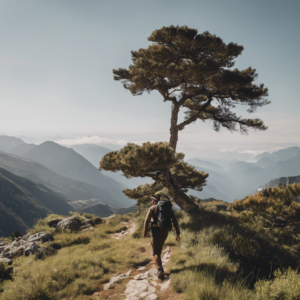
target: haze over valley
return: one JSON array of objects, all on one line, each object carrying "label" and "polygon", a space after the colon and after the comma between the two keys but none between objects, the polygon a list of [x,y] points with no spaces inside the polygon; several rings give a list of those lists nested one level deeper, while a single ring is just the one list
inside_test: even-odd
[{"label": "haze over valley", "polygon": [[[127,179],[119,172],[99,171],[99,162],[104,155],[113,150],[98,144],[87,144],[63,146],[54,141],[47,141],[40,144],[25,143],[22,139],[14,137],[1,135],[0,140],[0,169],[2,190],[1,205],[1,219],[6,225],[2,227],[0,234],[8,235],[15,229],[26,230],[38,219],[50,213],[66,214],[71,211],[89,212],[102,217],[107,216],[123,207],[133,210],[136,202],[126,197],[121,191],[127,188],[134,188],[141,184],[152,183],[151,179],[135,178]],[[290,176],[290,183],[299,183],[300,167],[300,147],[290,147],[270,153],[266,152],[256,155],[246,154],[243,159],[221,159],[210,160],[200,157],[191,158],[186,161],[196,168],[209,174],[206,185],[201,192],[190,190],[191,194],[203,199],[213,198],[231,203],[236,199],[241,199],[265,186],[277,186],[279,182],[285,184]],[[27,217],[26,210],[31,211]],[[18,201],[24,204],[20,206]],[[8,199],[6,195],[10,195]]]}]

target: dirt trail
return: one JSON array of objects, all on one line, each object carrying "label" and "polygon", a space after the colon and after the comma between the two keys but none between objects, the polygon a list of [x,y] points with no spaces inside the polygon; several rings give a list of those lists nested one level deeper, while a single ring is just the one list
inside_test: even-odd
[{"label": "dirt trail", "polygon": [[[93,295],[92,299],[98,300],[99,299],[114,299],[137,300],[149,300],[164,299],[182,299],[182,296],[174,292],[170,285],[171,281],[171,276],[167,274],[162,282],[157,276],[157,269],[154,262],[150,261],[147,265],[138,267],[137,269],[130,269],[127,273],[112,277],[108,283],[103,286],[103,291]],[[136,224],[132,221],[127,222],[123,222],[124,225],[130,227],[126,230],[112,235],[112,238],[119,239],[126,235],[135,233]],[[165,269],[171,255],[171,251],[170,247],[166,247],[163,251],[162,256],[162,261],[164,269]],[[124,293],[117,293],[114,289],[121,285],[124,280],[126,284]]]}]

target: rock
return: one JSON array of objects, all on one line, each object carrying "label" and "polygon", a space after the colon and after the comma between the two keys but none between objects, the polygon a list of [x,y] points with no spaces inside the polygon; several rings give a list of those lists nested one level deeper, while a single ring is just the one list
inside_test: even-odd
[{"label": "rock", "polygon": [[90,231],[94,231],[94,227],[90,227],[83,229],[82,232]]},{"label": "rock", "polygon": [[54,229],[57,225],[62,219],[60,218],[55,218],[51,219],[50,221],[48,221],[47,225],[50,227],[54,227]]},{"label": "rock", "polygon": [[23,252],[25,248],[23,247],[25,246],[21,246],[16,248],[11,249],[11,253],[10,251],[11,257],[18,257],[24,254],[23,253]]},{"label": "rock", "polygon": [[59,230],[64,230],[69,229],[67,230],[75,231],[79,230],[80,226],[81,226],[81,222],[75,217],[77,216],[73,216],[73,217],[66,218],[59,222],[56,227]]},{"label": "rock", "polygon": [[33,254],[40,248],[39,246],[36,242],[31,243],[24,251],[24,255],[26,256],[30,256],[28,255]]},{"label": "rock", "polygon": [[94,226],[95,224],[95,222],[89,219],[86,219],[81,222],[83,226],[87,225]]},{"label": "rock", "polygon": [[28,233],[22,237],[23,242],[24,241],[28,240],[28,239],[31,235],[32,234]]},{"label": "rock", "polygon": [[9,259],[23,255],[28,256],[31,254],[37,254],[37,258],[43,258],[46,252],[46,248],[42,247],[38,244],[43,243],[49,241],[53,241],[54,239],[52,235],[48,232],[40,232],[32,235],[29,234],[31,233],[26,234],[23,238],[19,239],[18,239],[7,245],[2,249],[1,247],[1,250],[0,259],[5,259],[3,260]]},{"label": "rock", "polygon": [[103,290],[107,290],[113,288],[119,283],[123,281],[125,279],[129,277],[131,270],[125,274],[121,274],[117,276],[111,278],[109,282],[103,286]]},{"label": "rock", "polygon": [[37,233],[33,235],[29,236],[28,241],[29,242],[39,241],[44,242],[53,241],[54,239],[52,235],[48,232],[41,232]]},{"label": "rock", "polygon": [[163,283],[161,284],[160,285],[161,288],[159,289],[162,291],[166,289],[170,286],[171,278],[169,279]]},{"label": "rock", "polygon": [[92,226],[89,224],[86,225],[82,226],[81,225],[80,229],[83,230]]},{"label": "rock", "polygon": [[2,254],[3,255],[7,253],[10,252],[11,248],[10,246],[7,246],[3,249]]},{"label": "rock", "polygon": [[[131,280],[127,285],[127,287],[125,291],[126,299],[135,299],[157,299],[157,295],[155,295],[155,291],[156,291],[155,287],[149,284],[147,279],[143,279],[145,280]],[[148,297],[151,296],[151,298]]]},{"label": "rock", "polygon": [[12,263],[12,260],[7,258],[0,258],[0,262],[4,262],[8,264],[9,265],[13,264]]},{"label": "rock", "polygon": [[39,247],[37,250],[37,258],[39,259],[43,259],[41,258],[45,257],[46,252],[46,248],[42,247]]}]

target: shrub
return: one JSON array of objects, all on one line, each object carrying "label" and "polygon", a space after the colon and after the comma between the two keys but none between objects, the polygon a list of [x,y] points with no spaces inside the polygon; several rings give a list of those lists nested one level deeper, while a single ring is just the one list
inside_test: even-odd
[{"label": "shrub", "polygon": [[295,271],[290,268],[285,271],[276,270],[274,273],[275,279],[269,281],[265,280],[259,281],[255,284],[256,297],[257,300],[286,300],[284,299],[292,300],[296,300],[300,299],[300,275]]}]

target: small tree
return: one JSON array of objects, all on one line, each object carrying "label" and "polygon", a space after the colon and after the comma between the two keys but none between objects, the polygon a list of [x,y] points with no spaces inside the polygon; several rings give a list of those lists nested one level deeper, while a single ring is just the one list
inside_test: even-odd
[{"label": "small tree", "polygon": [[[186,195],[187,189],[202,190],[208,175],[195,169],[182,161],[184,155],[175,153],[178,140],[178,132],[182,130],[188,125],[198,120],[213,122],[213,129],[217,131],[222,127],[232,131],[237,130],[237,125],[242,134],[247,133],[248,129],[263,130],[267,129],[262,120],[258,119],[246,119],[236,115],[231,109],[238,105],[247,105],[249,113],[255,112],[256,108],[270,103],[264,98],[268,95],[268,91],[263,84],[257,85],[253,83],[257,76],[256,70],[250,67],[241,71],[237,69],[231,70],[234,65],[234,59],[243,52],[243,47],[234,43],[225,44],[222,39],[207,32],[198,35],[197,30],[186,27],[171,26],[155,30],[147,40],[154,42],[147,48],[131,52],[133,64],[127,69],[121,68],[113,71],[115,80],[119,81],[134,95],[141,95],[145,92],[158,91],[161,95],[164,102],[170,101],[172,105],[170,135],[169,143],[145,143],[141,147],[133,144],[129,144],[119,151],[107,154],[100,163],[100,168],[114,171],[121,170],[127,178],[138,176],[148,176],[168,189],[169,194],[179,206],[188,211],[197,207],[192,198]],[[181,108],[185,110],[185,120],[178,124],[178,116]]]}]

